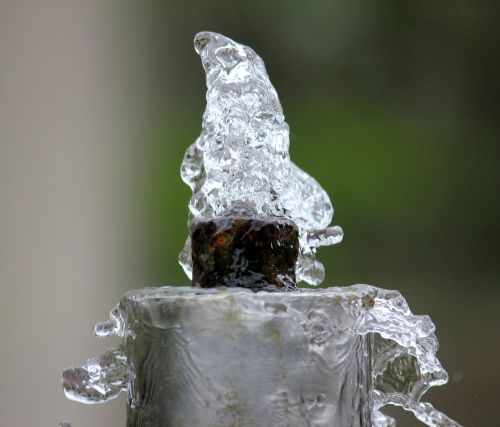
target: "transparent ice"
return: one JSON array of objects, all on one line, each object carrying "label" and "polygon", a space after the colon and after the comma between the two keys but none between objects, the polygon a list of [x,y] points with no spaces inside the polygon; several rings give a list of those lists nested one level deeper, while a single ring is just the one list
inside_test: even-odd
[{"label": "transparent ice", "polygon": [[[396,291],[383,290],[366,284],[349,287],[305,290],[289,293],[254,292],[240,288],[199,289],[178,287],[149,288],[127,292],[112,313],[109,321],[96,325],[95,332],[98,336],[117,335],[124,338],[122,344],[79,367],[66,370],[63,376],[65,393],[71,399],[86,403],[100,403],[116,397],[121,391],[128,390],[129,408],[129,425],[182,425],[191,426],[232,425],[269,427],[290,426],[368,426],[370,422],[373,427],[395,426],[395,421],[379,412],[387,404],[402,406],[430,427],[460,426],[420,398],[430,387],[446,383],[447,375],[436,356],[438,345],[431,319],[427,316],[413,315],[403,297]],[[184,420],[185,424],[174,424],[173,419]]]},{"label": "transparent ice", "polygon": [[[128,398],[128,425],[174,426],[305,427],[394,427],[396,421],[379,411],[386,405],[397,405],[412,413],[429,427],[460,427],[457,423],[420,399],[430,387],[445,384],[448,377],[436,356],[438,342],[434,334],[435,327],[429,316],[412,314],[404,298],[397,292],[366,285],[356,285],[351,287],[301,290],[294,292],[254,292],[241,288],[202,289],[181,287],[144,288],[126,293],[107,321],[96,325],[94,333],[101,337],[116,335],[123,338],[119,345],[77,367],[64,370],[63,385],[67,398],[89,404],[106,402],[126,390]],[[267,76],[263,62],[254,51],[219,34],[204,32],[195,37],[195,49],[200,56],[207,75],[207,103],[201,135],[187,151],[181,169],[182,178],[194,190],[189,206],[190,224],[222,216],[285,217],[294,221],[299,229],[301,250],[297,264],[297,278],[317,285],[323,278],[324,268],[315,258],[316,248],[339,243],[342,239],[342,228],[330,225],[334,212],[328,196],[315,180],[292,163],[288,153],[288,130],[277,95]],[[191,244],[189,238],[179,258],[186,272],[190,274]]]},{"label": "transparent ice", "polygon": [[[315,180],[291,161],[289,154],[289,128],[285,120],[278,96],[268,77],[263,61],[253,50],[222,35],[210,32],[201,32],[195,36],[195,50],[199,55],[206,73],[207,93],[207,103],[200,136],[187,150],[181,168],[181,176],[194,192],[189,204],[190,223],[225,215],[286,217],[294,221],[299,228],[300,252],[296,268],[296,278],[317,286],[324,278],[324,266],[315,259],[316,247],[338,244],[344,236],[339,226],[329,227],[333,216],[333,207],[327,194]],[[191,279],[191,244],[189,236],[179,261]]]}]

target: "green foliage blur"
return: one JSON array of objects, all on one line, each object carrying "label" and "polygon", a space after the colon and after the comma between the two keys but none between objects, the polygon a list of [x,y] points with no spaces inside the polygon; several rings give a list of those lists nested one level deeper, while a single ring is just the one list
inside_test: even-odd
[{"label": "green foliage blur", "polygon": [[[294,1],[281,2],[256,0],[247,2],[224,1],[198,2],[150,2],[147,18],[151,65],[159,77],[148,83],[155,88],[157,103],[152,132],[146,132],[144,151],[148,171],[138,191],[137,202],[143,206],[144,269],[149,285],[189,283],[176,260],[187,234],[187,205],[191,192],[180,180],[179,169],[185,149],[194,141],[200,131],[205,91],[204,73],[191,44],[195,33],[202,30],[217,31],[252,47],[264,60],[272,81],[278,91],[291,132],[291,153],[293,161],[317,179],[330,195],[335,209],[334,223],[344,227],[345,241],[336,247],[320,249],[319,258],[326,266],[325,286],[368,283],[401,291],[415,313],[427,313],[434,319],[441,345],[440,357],[451,378],[449,385],[433,390],[425,397],[464,425],[494,425],[498,368],[498,246],[499,230],[498,217],[499,72],[498,65],[500,38],[497,2],[447,1]],[[420,424],[398,411],[394,412],[407,426]],[[161,80],[163,70],[170,80]]]}]

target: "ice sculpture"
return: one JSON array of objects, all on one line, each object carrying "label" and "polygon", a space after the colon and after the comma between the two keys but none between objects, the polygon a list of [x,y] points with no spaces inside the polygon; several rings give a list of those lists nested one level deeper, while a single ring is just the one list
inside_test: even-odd
[{"label": "ice sculpture", "polygon": [[96,336],[118,335],[124,339],[118,346],[76,368],[69,368],[62,374],[65,393],[71,399],[86,403],[103,403],[126,390],[128,398],[127,426],[246,427],[394,427],[396,422],[379,411],[386,404],[400,405],[430,427],[451,427],[460,425],[420,399],[430,387],[446,383],[447,375],[436,356],[438,344],[430,317],[413,315],[401,294],[367,285],[300,290],[296,285],[297,278],[316,284],[322,280],[323,267],[313,258],[317,247],[338,243],[342,238],[341,227],[329,227],[334,212],[328,197],[316,181],[289,161],[288,131],[277,95],[268,78],[262,60],[250,49],[219,34],[205,32],[197,34],[194,44],[207,74],[207,103],[201,136],[187,151],[180,173],[193,190],[189,218],[190,235],[180,258],[185,270],[193,276],[193,287],[167,287],[139,289],[125,294],[107,322],[96,325]]}]

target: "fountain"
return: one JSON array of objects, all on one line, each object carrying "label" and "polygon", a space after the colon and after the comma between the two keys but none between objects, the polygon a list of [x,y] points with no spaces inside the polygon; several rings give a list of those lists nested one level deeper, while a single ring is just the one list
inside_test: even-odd
[{"label": "fountain", "polygon": [[208,92],[201,136],[187,150],[181,169],[182,178],[194,191],[189,204],[189,236],[178,260],[192,281],[192,287],[163,287],[134,290],[125,294],[106,322],[95,325],[96,336],[118,335],[123,343],[78,367],[63,371],[63,387],[68,398],[85,403],[103,403],[127,391],[127,426],[248,427],[395,426],[395,420],[379,411],[388,404],[404,407],[429,427],[460,425],[420,399],[430,387],[447,383],[447,375],[436,356],[438,344],[430,317],[414,315],[399,292],[363,285],[317,289],[298,289],[300,280],[316,286],[324,279],[324,267],[314,258],[318,247],[340,243],[343,235],[341,227],[330,225],[334,211],[328,196],[314,179],[291,162],[288,150],[289,132],[276,91],[269,80],[262,60],[253,50],[216,33],[202,32],[195,37],[195,48],[206,72]]}]

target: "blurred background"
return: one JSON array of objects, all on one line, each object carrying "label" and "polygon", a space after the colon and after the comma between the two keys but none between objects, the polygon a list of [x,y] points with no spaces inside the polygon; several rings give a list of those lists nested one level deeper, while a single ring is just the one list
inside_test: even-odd
[{"label": "blurred background", "polygon": [[[345,238],[341,245],[320,250],[319,258],[327,268],[326,286],[366,283],[401,291],[415,313],[428,313],[435,322],[441,346],[439,356],[451,379],[448,385],[430,390],[425,399],[466,426],[498,426],[499,341],[498,199],[499,95],[498,65],[500,36],[498,1],[444,1],[240,1],[47,1],[0,0],[0,327],[0,426],[56,426],[59,421],[68,420],[74,426],[125,426],[125,395],[106,405],[86,406],[65,400],[60,384],[61,371],[115,344],[111,339],[99,340],[91,335],[93,323],[103,321],[125,291],[147,285],[189,284],[176,260],[185,240],[189,189],[180,181],[179,168],[185,150],[198,136],[205,103],[204,73],[192,46],[193,35],[202,29],[220,32],[254,48],[262,57],[280,97],[291,132],[292,160],[322,183],[336,207],[334,223],[344,226]],[[399,418],[400,427],[421,425],[398,409],[386,410]]]}]

